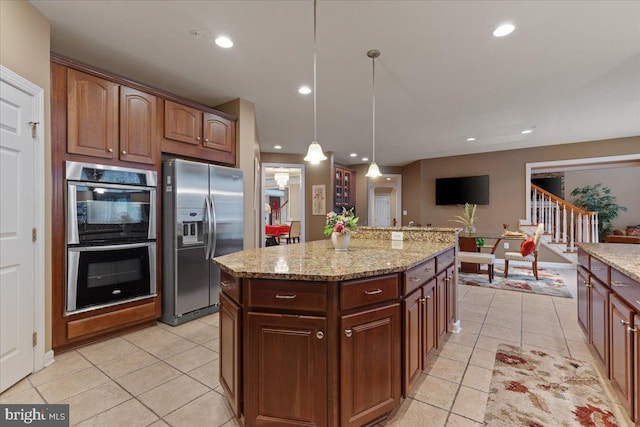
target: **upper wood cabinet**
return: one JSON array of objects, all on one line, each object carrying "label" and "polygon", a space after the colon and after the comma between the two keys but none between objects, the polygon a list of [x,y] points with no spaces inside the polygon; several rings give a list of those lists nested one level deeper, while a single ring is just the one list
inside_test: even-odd
[{"label": "upper wood cabinet", "polygon": [[164,104],[164,138],[162,146],[162,151],[198,158],[216,161],[229,164],[235,164],[236,157],[235,122],[222,117],[165,99]]},{"label": "upper wood cabinet", "polygon": [[68,69],[67,80],[67,149],[69,153],[155,165],[157,148],[156,126],[156,97],[152,95],[85,73],[72,69]]},{"label": "upper wood cabinet", "polygon": [[339,167],[334,167],[334,203],[336,208],[344,208],[348,209],[355,206],[355,172],[345,168]]}]

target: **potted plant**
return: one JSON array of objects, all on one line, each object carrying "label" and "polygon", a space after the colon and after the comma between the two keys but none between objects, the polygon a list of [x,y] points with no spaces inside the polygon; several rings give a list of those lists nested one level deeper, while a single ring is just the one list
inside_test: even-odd
[{"label": "potted plant", "polygon": [[459,223],[465,225],[465,231],[468,235],[476,232],[475,223],[477,218],[476,215],[476,211],[477,205],[475,204],[472,205],[468,203],[465,203],[462,216],[458,215],[455,216],[456,219],[450,220],[451,221]]},{"label": "potted plant", "polygon": [[352,208],[348,211],[344,208],[342,208],[342,212],[338,214],[332,211],[327,214],[326,223],[323,232],[326,235],[330,235],[335,250],[340,251],[346,251],[350,243],[350,233],[356,230],[359,217],[356,217]]},{"label": "potted plant", "polygon": [[576,188],[569,194],[575,199],[571,202],[578,207],[586,211],[598,213],[598,223],[599,237],[600,241],[604,241],[606,236],[613,232],[612,222],[618,215],[618,211],[627,211],[626,207],[617,204],[616,197],[610,194],[611,190],[607,187],[602,187],[601,182],[592,186],[588,185]]}]

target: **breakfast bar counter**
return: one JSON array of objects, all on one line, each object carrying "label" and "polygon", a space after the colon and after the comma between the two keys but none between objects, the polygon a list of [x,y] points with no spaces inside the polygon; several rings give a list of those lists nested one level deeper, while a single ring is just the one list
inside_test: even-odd
[{"label": "breakfast bar counter", "polygon": [[395,241],[382,238],[352,238],[349,250],[342,252],[334,250],[329,240],[245,250],[213,259],[221,267],[220,326],[220,383],[236,416],[244,419],[245,426],[363,426],[382,420],[406,397],[435,349],[442,345],[445,335],[456,327],[455,232],[447,238]]}]

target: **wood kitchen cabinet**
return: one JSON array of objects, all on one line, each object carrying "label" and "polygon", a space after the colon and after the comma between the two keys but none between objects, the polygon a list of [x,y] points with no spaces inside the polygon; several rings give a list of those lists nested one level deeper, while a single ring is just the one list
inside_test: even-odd
[{"label": "wood kitchen cabinet", "polygon": [[456,286],[456,278],[454,275],[454,266],[452,265],[446,269],[446,300],[447,304],[446,311],[446,315],[447,331],[452,331],[454,328],[456,308],[456,297],[457,293],[455,288]]},{"label": "wood kitchen cabinet", "polygon": [[340,366],[341,378],[341,426],[361,426],[369,423],[389,412],[399,404],[401,395],[401,334],[400,305],[396,303],[383,308],[378,308],[343,316],[341,320]]},{"label": "wood kitchen cabinet", "polygon": [[155,164],[158,150],[156,115],[156,96],[128,87],[70,68],[67,72],[67,149],[68,153],[148,164]]},{"label": "wood kitchen cabinet", "polygon": [[355,172],[348,169],[336,166],[334,169],[334,202],[335,208],[339,209],[343,208],[348,209],[355,206]]},{"label": "wood kitchen cabinet", "polygon": [[597,355],[599,356],[601,362],[605,368],[605,372],[608,372],[609,362],[609,311],[610,307],[609,300],[610,291],[604,284],[594,277],[590,277],[589,300],[589,338]]},{"label": "wood kitchen cabinet", "polygon": [[590,305],[589,301],[590,295],[589,273],[585,268],[579,265],[577,269],[577,320],[579,325],[587,337],[590,337],[589,326],[590,322],[589,317]]},{"label": "wood kitchen cabinet", "polygon": [[286,315],[271,313],[248,313],[246,361],[247,370],[245,410],[246,425],[279,427],[284,425],[291,426],[324,426],[327,422],[327,360],[326,317]]},{"label": "wood kitchen cabinet", "polygon": [[235,122],[226,118],[172,101],[164,100],[164,138],[162,144],[162,151],[186,156],[206,159],[228,164],[235,165],[236,159]]},{"label": "wood kitchen cabinet", "polygon": [[447,314],[446,310],[447,308],[447,280],[446,270],[436,276],[436,311],[437,315],[436,330],[436,338],[437,346],[440,347],[445,335],[447,331]]},{"label": "wood kitchen cabinet", "polygon": [[632,332],[634,328],[634,320],[635,312],[631,307],[615,294],[612,294],[610,298],[609,312],[610,316],[610,378],[614,388],[620,397],[622,404],[629,414],[632,419],[634,419],[633,409],[635,405],[633,400],[634,396],[634,386],[633,367],[634,351],[633,347],[634,341],[634,335]]},{"label": "wood kitchen cabinet", "polygon": [[241,357],[242,351],[241,346],[242,326],[242,313],[241,308],[228,297],[227,297],[223,291],[220,295],[220,309],[219,314],[220,336],[219,381],[227,397],[235,416],[239,417],[242,411],[241,402],[242,391],[241,376],[242,361]]}]

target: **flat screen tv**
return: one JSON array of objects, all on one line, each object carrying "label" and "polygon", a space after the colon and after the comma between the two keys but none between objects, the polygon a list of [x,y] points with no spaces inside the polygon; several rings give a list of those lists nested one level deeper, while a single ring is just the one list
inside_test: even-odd
[{"label": "flat screen tv", "polygon": [[466,203],[484,205],[489,205],[489,175],[484,175],[480,176],[457,177],[449,178],[436,178],[436,205],[462,205]]}]

